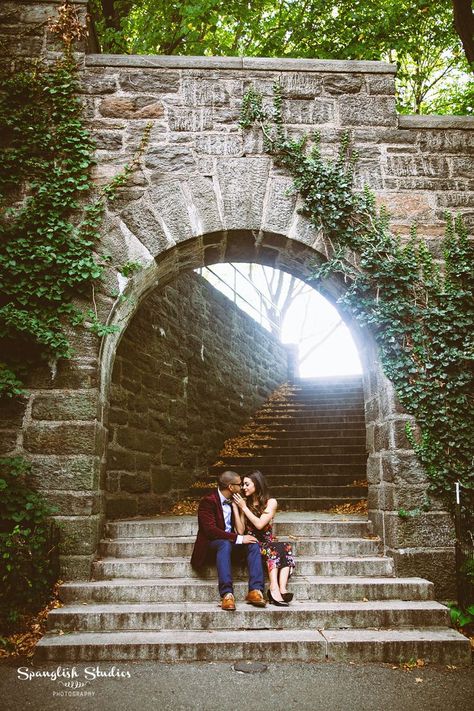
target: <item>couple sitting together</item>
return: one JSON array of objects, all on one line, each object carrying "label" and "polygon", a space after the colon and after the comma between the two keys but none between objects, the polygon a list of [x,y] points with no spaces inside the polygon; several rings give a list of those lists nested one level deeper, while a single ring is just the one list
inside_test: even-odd
[{"label": "couple sitting together", "polygon": [[207,562],[210,552],[215,554],[222,610],[236,610],[233,591],[232,562],[233,552],[246,552],[249,577],[249,591],[246,597],[247,602],[258,607],[265,607],[263,559],[267,566],[270,585],[267,595],[271,604],[287,607],[294,596],[287,591],[287,582],[295,566],[291,545],[284,542],[278,542],[272,532],[272,522],[277,509],[277,501],[269,496],[265,479],[261,471],[254,471],[241,480],[240,475],[232,471],[224,471],[218,478],[218,489],[201,500],[198,511],[198,532],[191,560],[192,567],[199,569]]}]

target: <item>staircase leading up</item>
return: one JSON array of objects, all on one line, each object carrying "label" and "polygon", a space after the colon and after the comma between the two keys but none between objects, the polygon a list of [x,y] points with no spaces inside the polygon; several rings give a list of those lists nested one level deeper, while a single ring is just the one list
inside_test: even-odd
[{"label": "staircase leading up", "polygon": [[448,609],[433,600],[433,585],[422,578],[395,578],[392,559],[381,554],[380,541],[372,535],[371,524],[361,516],[338,517],[327,513],[287,512],[278,515],[276,531],[281,540],[291,540],[297,557],[296,572],[289,585],[296,596],[289,608],[256,608],[244,602],[247,587],[245,571],[237,566],[234,571],[237,612],[225,612],[219,608],[215,568],[209,567],[200,577],[190,567],[189,558],[197,528],[196,516],[159,516],[152,519],[115,521],[107,524],[106,537],[101,543],[101,556],[95,563],[92,581],[63,583],[60,594],[65,606],[51,611],[48,617],[48,632],[36,647],[36,660],[43,661],[157,660],[162,661],[239,661],[243,659],[267,661],[321,661],[325,660],[399,662],[422,658],[427,662],[459,665],[471,663],[469,640],[450,628]]},{"label": "staircase leading up", "polygon": [[244,476],[250,469],[260,469],[267,479],[272,496],[277,498],[280,510],[320,511],[344,504],[355,504],[367,498],[366,469],[367,457],[362,382],[360,376],[334,378],[306,379],[279,388],[241,431],[239,436],[227,442],[218,462],[209,469],[209,480],[215,481],[217,473],[231,468]]},{"label": "staircase leading up", "polygon": [[[471,657],[469,641],[450,627],[448,609],[433,599],[433,584],[420,578],[395,578],[393,558],[385,556],[366,516],[351,514],[341,516],[326,512],[333,505],[356,504],[365,498],[365,435],[361,379],[348,377],[339,383],[333,380],[301,382],[280,388],[236,439],[227,443],[228,451],[209,473],[212,478],[225,467],[244,474],[256,466],[264,472],[283,511],[278,513],[274,529],[280,539],[291,540],[298,564],[289,585],[295,597],[289,608],[256,608],[243,602],[247,591],[246,572],[237,566],[234,571],[237,612],[220,610],[215,567],[209,567],[199,575],[190,567],[190,557],[197,530],[197,516],[164,516],[108,522],[90,581],[64,583],[59,592],[64,605],[48,613],[48,631],[36,647],[36,659],[60,661],[142,660],[177,661],[239,661],[243,659],[267,661],[368,661],[401,663],[416,659],[442,664],[469,665]],[[201,497],[206,491],[206,482],[192,494]]]}]

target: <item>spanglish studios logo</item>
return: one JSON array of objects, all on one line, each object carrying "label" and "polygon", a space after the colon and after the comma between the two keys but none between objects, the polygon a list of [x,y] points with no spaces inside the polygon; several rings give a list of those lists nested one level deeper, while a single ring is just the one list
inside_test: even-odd
[{"label": "spanglish studios logo", "polygon": [[78,669],[76,666],[68,667],[59,666],[52,670],[32,669],[28,667],[17,667],[17,678],[21,681],[30,681],[41,678],[53,683],[59,688],[53,689],[53,696],[62,697],[91,697],[95,695],[95,690],[86,688],[90,686],[91,682],[100,678],[119,678],[126,679],[131,677],[131,672],[114,666],[107,668],[101,668],[97,665]]}]

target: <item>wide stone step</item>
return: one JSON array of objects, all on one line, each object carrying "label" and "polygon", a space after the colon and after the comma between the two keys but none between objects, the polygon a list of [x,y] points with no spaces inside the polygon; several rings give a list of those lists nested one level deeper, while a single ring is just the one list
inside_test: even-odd
[{"label": "wide stone step", "polygon": [[[336,486],[340,487],[351,486],[354,484],[354,476],[350,475],[332,474],[306,474],[294,475],[290,477],[285,474],[269,474],[266,478],[271,494],[273,494],[275,487],[310,486],[319,486],[325,487]],[[189,487],[188,494],[193,496],[198,495],[204,495],[210,492],[216,488],[216,482],[215,477],[211,476],[201,478],[199,487]],[[202,483],[208,481],[208,486],[204,487]],[[364,479],[360,476],[360,480]]]},{"label": "wide stone step", "polygon": [[367,498],[367,486],[353,486],[349,485],[341,486],[302,486],[295,484],[294,485],[280,486],[272,487],[271,494],[280,501],[283,498],[302,498],[319,500],[319,499],[328,497],[337,499],[350,497],[359,498]]},{"label": "wide stone step", "polygon": [[[190,557],[196,537],[191,536],[173,539],[165,538],[146,538],[138,539],[134,538],[113,540],[103,540],[100,544],[100,555],[104,557],[122,558],[146,556],[181,557]],[[278,539],[291,542],[295,554],[304,556],[317,555],[377,555],[380,545],[379,541],[367,539],[327,538],[310,538],[299,540],[286,537]]]},{"label": "wide stone step", "polygon": [[[269,476],[273,473],[290,477],[303,474],[332,475],[343,474],[350,476],[354,479],[366,479],[366,464],[341,464],[319,463],[317,464],[273,464],[260,468],[265,476]],[[209,468],[209,474],[215,476],[222,471],[231,466],[233,470],[245,476],[251,467],[256,468],[253,463],[251,458],[243,457],[239,459],[234,457],[232,465],[227,457],[221,457],[219,461],[224,462],[224,464],[217,464]]]},{"label": "wide stone step", "polygon": [[287,450],[294,451],[308,448],[313,449],[321,446],[328,447],[340,447],[345,448],[357,446],[365,448],[366,440],[365,434],[361,434],[360,436],[348,437],[335,436],[331,437],[311,437],[293,438],[285,437],[271,438],[260,435],[251,439],[255,447],[271,448],[273,450]]},{"label": "wide stone step", "polygon": [[[270,455],[264,454],[257,450],[257,453],[244,457],[257,465],[266,466],[275,464],[284,465],[312,465],[327,464],[332,465],[336,457],[330,454],[294,455]],[[367,460],[367,453],[361,454],[341,454],[337,455],[337,461],[338,465],[351,465],[360,466],[365,464]],[[229,464],[240,463],[242,457],[227,456],[223,457]]]},{"label": "wide stone step", "polygon": [[356,414],[352,411],[348,410],[328,410],[328,414],[309,415],[304,413],[276,413],[269,415],[262,414],[254,416],[254,421],[256,425],[264,425],[270,423],[273,425],[279,424],[283,426],[291,423],[292,427],[297,428],[306,425],[320,425],[318,424],[332,425],[351,424],[353,427],[365,422],[363,414]]},{"label": "wide stone step", "polygon": [[340,505],[349,504],[356,504],[366,499],[367,493],[359,497],[347,497],[340,495],[336,497],[303,498],[289,497],[279,497],[278,504],[281,511],[293,511],[297,512],[312,511],[326,511]]},{"label": "wide stone step", "polygon": [[[329,514],[312,515],[308,513],[295,516],[290,513],[278,514],[274,526],[274,531],[277,535],[309,537],[341,537],[350,536],[361,537],[371,535],[372,531],[372,523],[365,517],[355,515],[345,516],[343,520],[339,517]],[[160,536],[172,537],[181,536],[196,536],[198,529],[197,517],[189,515],[180,517],[163,515],[152,518],[133,519],[112,521],[107,523],[105,529],[106,538],[146,538]]]},{"label": "wide stone step", "polygon": [[237,602],[237,609],[234,614],[224,613],[216,602],[200,603],[97,604],[85,605],[70,605],[52,610],[48,616],[48,631],[111,631],[173,629],[179,630],[258,629],[345,629],[408,627],[449,626],[449,611],[445,606],[433,601],[410,601],[330,602],[295,601],[287,609],[269,605],[265,608],[256,608],[244,602]]},{"label": "wide stone step", "polygon": [[[59,590],[60,599],[65,603],[90,602],[104,603],[175,602],[207,602],[218,599],[216,577],[212,580],[193,580],[191,584],[187,578],[168,578],[131,580],[127,578],[111,580],[77,581],[62,584]],[[306,576],[301,578],[291,577],[290,588],[297,600],[332,601],[413,600],[432,600],[434,595],[433,583],[421,578],[354,577],[346,576],[335,577],[321,576]],[[244,600],[248,587],[247,581],[235,581],[234,590],[237,600]]]},{"label": "wide stone step", "polygon": [[320,437],[320,438],[329,437],[365,436],[366,430],[364,421],[353,423],[345,423],[335,422],[314,424],[316,423],[292,423],[290,419],[276,423],[272,422],[262,423],[258,425],[258,429],[251,429],[252,432],[265,435],[268,434],[272,437],[287,438]]},{"label": "wide stone step", "polygon": [[257,454],[261,456],[281,459],[285,462],[290,457],[299,461],[303,457],[312,456],[318,461],[322,455],[330,455],[334,458],[337,457],[338,461],[344,457],[351,455],[363,456],[368,457],[365,448],[365,443],[346,444],[342,441],[338,444],[329,445],[321,443],[313,446],[307,446],[297,445],[293,442],[287,446],[277,446],[273,444],[269,444],[262,446],[255,442],[255,446],[238,446],[238,452],[252,455]]},{"label": "wide stone step", "polygon": [[[97,579],[130,578],[134,579],[143,578],[170,578],[179,577],[216,579],[216,571],[214,566],[206,566],[199,573],[192,568],[189,562],[183,559],[174,557],[137,557],[133,558],[110,558],[93,561],[93,577]],[[354,576],[394,576],[394,571],[393,559],[371,556],[364,557],[342,556],[298,557],[295,576],[316,575],[329,576],[333,575]],[[244,566],[234,565],[234,579],[247,579],[247,572]]]},{"label": "wide stone step", "polygon": [[421,659],[434,664],[469,665],[471,658],[469,640],[452,629],[431,627],[409,630],[324,630],[323,632],[303,629],[289,630],[221,630],[209,631],[173,630],[130,632],[86,632],[61,635],[47,635],[41,639],[36,648],[35,661],[59,661],[154,660],[163,662],[192,661],[239,661],[243,659],[273,662],[277,659],[309,662],[326,660],[345,661],[390,662],[399,664],[401,660]]}]

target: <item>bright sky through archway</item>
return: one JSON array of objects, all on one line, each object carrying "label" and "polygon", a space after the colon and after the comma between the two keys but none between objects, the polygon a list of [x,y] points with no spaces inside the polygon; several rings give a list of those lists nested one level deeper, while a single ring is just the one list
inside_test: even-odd
[{"label": "bright sky through archway", "polygon": [[[342,320],[336,308],[316,290],[297,279],[293,286],[297,294],[292,298],[281,324],[281,342],[286,343],[294,343],[298,345],[300,361],[299,372],[300,377],[310,377],[361,374],[362,368],[356,347],[349,330]],[[273,282],[273,288],[277,285],[281,272],[263,266],[237,263],[234,269],[232,264],[217,264],[210,267],[212,271],[204,270],[202,275],[246,312],[270,330],[264,306],[265,301],[269,305],[269,283]],[[282,285],[279,304],[281,306],[290,284],[292,277],[286,273],[282,275]]]}]

